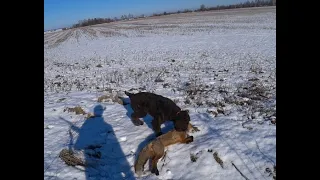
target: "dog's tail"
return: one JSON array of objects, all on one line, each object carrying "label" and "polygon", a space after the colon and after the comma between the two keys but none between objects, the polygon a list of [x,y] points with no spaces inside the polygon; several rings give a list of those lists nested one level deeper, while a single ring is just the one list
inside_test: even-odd
[{"label": "dog's tail", "polygon": [[145,146],[139,154],[137,160],[136,160],[134,165],[135,171],[139,177],[140,176],[141,176],[143,172],[144,168],[144,166],[146,163],[148,159],[153,158],[154,155],[151,144],[147,144],[149,145]]},{"label": "dog's tail", "polygon": [[125,93],[128,97],[129,95],[129,98],[133,96],[135,94],[125,91]]}]

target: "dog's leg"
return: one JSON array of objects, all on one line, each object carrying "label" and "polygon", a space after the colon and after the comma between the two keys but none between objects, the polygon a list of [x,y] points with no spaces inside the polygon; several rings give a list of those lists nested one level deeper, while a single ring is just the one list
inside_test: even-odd
[{"label": "dog's leg", "polygon": [[152,121],[152,126],[156,136],[157,137],[161,135],[162,135],[161,128],[162,117],[159,113],[158,115],[156,115]]},{"label": "dog's leg", "polygon": [[132,121],[134,125],[139,126],[144,124],[144,122],[138,118],[140,118],[144,117],[148,114],[147,113],[140,111],[136,111],[132,113],[131,118]]}]

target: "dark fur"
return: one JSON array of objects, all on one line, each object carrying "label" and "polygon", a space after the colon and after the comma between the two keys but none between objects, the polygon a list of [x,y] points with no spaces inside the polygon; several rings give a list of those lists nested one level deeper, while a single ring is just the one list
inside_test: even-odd
[{"label": "dark fur", "polygon": [[136,94],[128,93],[130,92],[125,92],[126,95],[129,96],[131,102],[131,106],[134,111],[131,116],[132,121],[137,125],[141,125],[144,123],[140,119],[148,114],[153,117],[152,124],[153,129],[157,137],[162,134],[160,126],[166,121],[169,120],[173,121],[175,130],[178,131],[187,131],[190,119],[188,111],[182,111],[180,107],[179,107],[170,99],[153,93],[145,92],[140,92]]}]

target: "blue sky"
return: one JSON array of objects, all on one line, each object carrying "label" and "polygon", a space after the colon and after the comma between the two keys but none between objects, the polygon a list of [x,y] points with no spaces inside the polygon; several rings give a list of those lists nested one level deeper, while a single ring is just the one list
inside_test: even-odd
[{"label": "blue sky", "polygon": [[90,18],[108,18],[119,17],[122,15],[132,13],[130,14],[136,15],[157,13],[167,11],[167,12],[172,11],[183,10],[187,8],[191,9],[194,8],[199,8],[201,4],[208,6],[224,5],[229,4],[233,4],[241,2],[245,2],[247,0],[44,0],[44,29],[46,30],[70,26],[76,23],[80,20]]}]

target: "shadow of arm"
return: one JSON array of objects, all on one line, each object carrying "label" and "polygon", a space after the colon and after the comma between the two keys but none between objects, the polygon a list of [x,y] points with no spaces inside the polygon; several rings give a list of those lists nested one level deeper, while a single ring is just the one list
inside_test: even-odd
[{"label": "shadow of arm", "polygon": [[71,129],[76,132],[79,133],[80,129],[80,128],[76,126],[72,123],[69,121],[68,121],[65,119],[61,117],[59,117],[60,119],[66,122],[67,122],[68,125],[70,125]]}]

